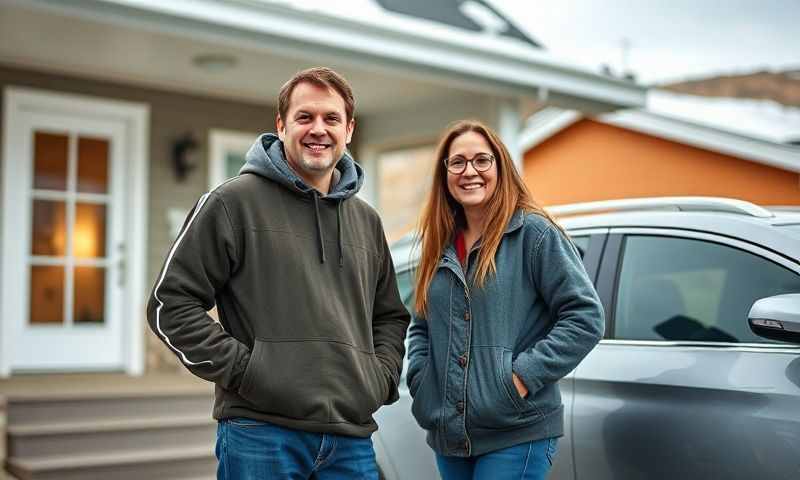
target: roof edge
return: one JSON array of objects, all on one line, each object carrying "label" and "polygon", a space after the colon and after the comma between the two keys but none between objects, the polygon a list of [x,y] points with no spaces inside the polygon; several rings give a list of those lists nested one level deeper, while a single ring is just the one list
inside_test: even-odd
[{"label": "roof edge", "polygon": [[578,112],[553,108],[549,108],[537,113],[531,117],[521,135],[520,146],[524,152],[530,149],[584,118],[590,118],[602,123],[717,152],[742,158],[785,170],[800,173],[800,148],[711,127],[697,124],[643,110],[633,109],[600,115],[595,117],[585,117]]},{"label": "roof edge", "polygon": [[302,11],[280,5],[246,0],[172,0],[168,2],[150,0],[9,0],[14,3],[46,8],[99,21],[110,22],[262,50],[285,55],[307,57],[329,56],[332,61],[404,75],[421,77],[443,85],[460,85],[471,90],[490,92],[498,96],[540,98],[543,91],[552,93],[552,103],[564,106],[585,105],[603,110],[643,106],[647,90],[641,85],[594,73],[559,60],[546,53],[530,52],[523,54],[510,48],[500,52],[487,51],[474,43],[425,36],[383,25],[371,25],[314,11]]}]

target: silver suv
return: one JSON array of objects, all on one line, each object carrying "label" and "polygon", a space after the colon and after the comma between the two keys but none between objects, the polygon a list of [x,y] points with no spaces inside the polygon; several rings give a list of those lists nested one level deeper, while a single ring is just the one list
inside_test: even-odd
[{"label": "silver suv", "polygon": [[[800,346],[800,234],[800,208],[766,209],[740,200],[700,197],[674,197],[596,202],[551,208],[582,253],[584,264],[604,304],[607,318],[605,338],[574,371],[560,382],[566,412],[565,432],[550,479],[800,479]],[[375,436],[376,452],[384,479],[418,480],[439,478],[425,435],[411,416],[411,399],[403,381],[400,401],[377,412],[380,429]],[[411,305],[415,259],[410,254],[410,238],[392,247],[398,278],[405,304]]]}]

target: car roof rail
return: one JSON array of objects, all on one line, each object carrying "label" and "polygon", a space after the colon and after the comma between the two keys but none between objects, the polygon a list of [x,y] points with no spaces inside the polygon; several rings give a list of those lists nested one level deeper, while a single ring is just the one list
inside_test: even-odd
[{"label": "car roof rail", "polygon": [[770,211],[776,212],[787,212],[791,213],[800,212],[800,205],[785,205],[775,206],[771,205],[767,207]]},{"label": "car roof rail", "polygon": [[568,216],[595,213],[608,213],[628,211],[660,210],[695,211],[699,212],[708,211],[731,213],[761,218],[771,218],[775,215],[767,209],[746,201],[736,199],[717,197],[698,197],[687,196],[683,197],[661,197],[621,199],[600,201],[545,207],[549,213],[556,216]]}]

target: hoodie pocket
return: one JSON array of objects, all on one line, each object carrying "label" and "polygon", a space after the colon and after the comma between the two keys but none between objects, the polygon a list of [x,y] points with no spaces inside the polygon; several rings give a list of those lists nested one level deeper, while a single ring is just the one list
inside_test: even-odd
[{"label": "hoodie pocket", "polygon": [[[511,379],[510,351],[501,347],[481,347],[474,350],[470,368],[470,376],[467,386],[468,396],[467,403],[468,407],[469,423],[479,427],[490,429],[499,429],[510,428],[518,425],[521,411],[521,405],[524,400],[517,394]],[[512,397],[512,392],[520,399],[519,403]],[[506,368],[506,353],[508,357],[508,368]],[[513,392],[509,388],[514,388]]]},{"label": "hoodie pocket", "polygon": [[297,340],[277,341],[256,339],[238,394],[258,411],[290,418],[325,423],[345,423],[364,424],[371,420],[371,416],[383,402],[383,396],[385,379],[373,354],[361,351],[345,343],[320,340]]},{"label": "hoodie pocket", "polygon": [[431,373],[433,369],[431,365],[432,360],[429,358],[423,370],[418,375],[419,379],[414,382],[416,385],[414,393],[412,395],[412,413],[420,427],[426,430],[432,430],[436,428],[437,422],[441,412],[442,406],[441,398],[437,395],[436,380],[437,377]]},{"label": "hoodie pocket", "polygon": [[502,349],[502,370],[500,374],[503,379],[509,398],[515,405],[522,417],[532,417],[541,416],[541,412],[534,400],[535,394],[531,392],[524,398],[520,396],[513,382],[513,355],[511,350],[507,349]]},{"label": "hoodie pocket", "polygon": [[513,404],[520,412],[524,412],[526,409],[525,405],[526,399],[520,396],[513,381],[513,375],[512,352],[506,349],[500,349],[501,360],[500,365],[501,369],[498,373],[499,377],[502,378],[506,393]]}]

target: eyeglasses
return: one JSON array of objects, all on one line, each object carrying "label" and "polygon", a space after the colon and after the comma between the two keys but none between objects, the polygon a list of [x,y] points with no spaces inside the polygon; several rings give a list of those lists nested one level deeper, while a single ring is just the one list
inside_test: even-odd
[{"label": "eyeglasses", "polygon": [[468,160],[463,155],[455,155],[449,158],[443,160],[445,166],[448,172],[455,175],[460,175],[465,171],[468,163],[471,163],[474,169],[478,172],[484,172],[491,168],[494,161],[494,157],[492,154],[484,153],[480,153],[475,155],[472,159]]}]

